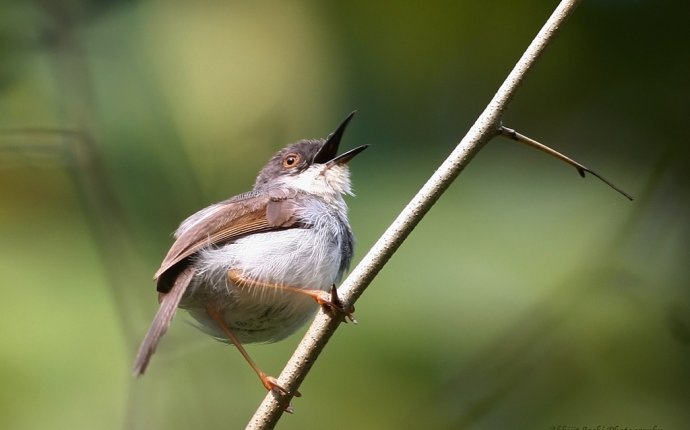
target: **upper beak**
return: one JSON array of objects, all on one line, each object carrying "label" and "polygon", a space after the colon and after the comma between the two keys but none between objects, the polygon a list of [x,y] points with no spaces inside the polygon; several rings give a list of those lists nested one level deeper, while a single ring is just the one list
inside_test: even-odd
[{"label": "upper beak", "polygon": [[[333,162],[347,154],[353,151],[351,151],[338,157],[337,154],[340,142],[345,130],[356,111],[353,111],[344,119],[334,132],[333,132],[327,137],[325,142],[313,159],[313,163],[325,164],[331,162]],[[346,160],[341,162],[346,162],[356,154],[355,153]]]}]

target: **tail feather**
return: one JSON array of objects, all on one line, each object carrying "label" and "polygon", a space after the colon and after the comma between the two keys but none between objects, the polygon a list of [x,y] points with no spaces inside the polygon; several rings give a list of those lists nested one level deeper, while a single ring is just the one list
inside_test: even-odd
[{"label": "tail feather", "polygon": [[161,297],[160,306],[140,347],[134,365],[133,370],[134,376],[139,376],[143,375],[154,352],[160,340],[169,327],[177,309],[178,305],[190,282],[195,271],[193,267],[189,266],[178,275],[171,290]]}]

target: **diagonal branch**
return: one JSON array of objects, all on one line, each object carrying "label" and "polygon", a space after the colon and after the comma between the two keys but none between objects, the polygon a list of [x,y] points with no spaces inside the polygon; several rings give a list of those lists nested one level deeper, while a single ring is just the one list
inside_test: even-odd
[{"label": "diagonal branch", "polygon": [[[577,0],[562,0],[529,46],[480,116],[459,144],[397,217],[339,288],[339,293],[346,309],[354,303],[409,234],[452,182],[486,143],[500,133],[500,121],[501,115],[531,68],[575,7]],[[295,392],[343,318],[333,318],[320,311],[278,379],[279,383],[290,392]],[[291,400],[287,397],[270,391],[248,424],[247,429],[273,429]]]}]

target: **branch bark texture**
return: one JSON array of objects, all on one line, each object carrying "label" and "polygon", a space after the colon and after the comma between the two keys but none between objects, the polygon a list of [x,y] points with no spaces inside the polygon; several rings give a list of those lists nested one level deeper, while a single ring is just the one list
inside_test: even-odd
[{"label": "branch bark texture", "polygon": [[[486,143],[498,134],[502,114],[527,74],[556,33],[572,12],[579,0],[562,0],[523,54],[485,109],[459,144],[407,205],[341,285],[339,295],[346,308],[355,302],[410,233],[452,182]],[[343,317],[333,318],[322,311],[318,314],[278,379],[281,386],[294,393],[306,376],[311,367],[341,322]],[[269,392],[248,424],[247,429],[273,429],[289,403],[289,398]]]}]

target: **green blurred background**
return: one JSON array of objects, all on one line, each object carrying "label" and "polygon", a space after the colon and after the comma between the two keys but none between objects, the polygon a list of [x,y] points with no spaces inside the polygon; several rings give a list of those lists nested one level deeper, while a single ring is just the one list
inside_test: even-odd
[{"label": "green blurred background", "polygon": [[[360,258],[469,128],[556,4],[552,1],[309,2],[54,1],[0,2],[0,256],[2,303],[0,326],[0,429],[115,429],[242,428],[266,393],[237,352],[199,333],[181,311],[159,349],[146,376],[136,381],[129,373],[135,351],[157,307],[152,275],[171,242],[170,234],[184,217],[204,206],[251,188],[256,172],[275,150],[301,137],[325,137],[350,110],[359,109],[342,146],[372,145],[351,165],[357,197],[349,200]],[[505,114],[504,123],[563,152],[604,174],[637,198],[632,204],[593,178],[580,179],[574,169],[526,147],[499,138],[486,146],[416,229],[357,304],[358,326],[341,326],[302,387],[303,397],[292,402],[297,412],[280,422],[281,429],[544,428],[598,426],[690,428],[690,343],[688,143],[690,60],[687,1],[585,0],[546,52]],[[277,375],[300,338],[299,333],[278,344],[248,347],[267,372]]]}]

